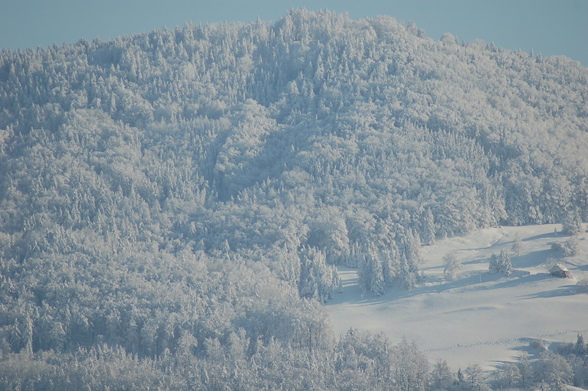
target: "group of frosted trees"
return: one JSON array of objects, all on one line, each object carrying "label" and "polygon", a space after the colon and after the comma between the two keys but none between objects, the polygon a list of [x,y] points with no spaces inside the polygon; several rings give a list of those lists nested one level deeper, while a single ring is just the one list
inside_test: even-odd
[{"label": "group of frosted trees", "polygon": [[518,357],[516,362],[503,364],[493,374],[493,384],[496,388],[503,389],[520,388],[527,389],[531,388],[538,389],[561,390],[567,389],[567,385],[573,385],[584,388],[588,385],[588,350],[582,335],[578,334],[576,343],[555,343],[548,350],[539,343],[539,358],[533,365],[525,353]]},{"label": "group of frosted trees", "polygon": [[383,295],[388,287],[398,284],[407,289],[414,289],[421,278],[418,267],[422,260],[420,256],[420,242],[416,236],[410,231],[406,232],[400,231],[395,236],[384,251],[376,248],[372,248],[365,251],[357,251],[359,258],[357,263],[359,278],[359,285],[362,290],[376,296]]},{"label": "group of frosted trees", "polygon": [[501,250],[500,255],[492,254],[489,263],[489,272],[493,274],[501,274],[507,276],[511,275],[513,273],[512,264],[508,251],[504,250]]},{"label": "group of frosted trees", "polygon": [[[78,362],[118,362],[159,373],[174,369],[156,367],[189,358],[203,362],[202,379],[216,377],[208,365],[216,365],[236,336],[244,332],[247,358],[263,354],[285,357],[329,352],[329,325],[319,304],[331,298],[339,286],[335,265],[357,266],[363,291],[378,296],[394,284],[410,289],[419,284],[419,247],[441,238],[503,223],[560,222],[570,214],[585,221],[588,184],[585,180],[588,141],[584,130],[587,71],[578,64],[561,57],[547,59],[476,43],[461,44],[449,34],[439,41],[425,37],[421,30],[386,17],[353,21],[342,14],[292,11],[276,23],[194,25],[113,39],[20,51],[0,51],[0,351],[4,355],[33,355],[30,370],[38,363],[67,362],[73,374]],[[319,357],[300,362],[300,374],[319,376]],[[348,376],[369,372],[359,359]],[[279,368],[262,375],[268,389]],[[373,376],[389,376],[376,368]]]}]

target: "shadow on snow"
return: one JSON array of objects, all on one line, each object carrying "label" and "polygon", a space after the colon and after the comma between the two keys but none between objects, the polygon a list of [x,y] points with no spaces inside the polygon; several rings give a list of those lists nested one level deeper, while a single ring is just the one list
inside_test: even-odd
[{"label": "shadow on snow", "polygon": [[[528,271],[516,270],[509,276],[504,276],[500,274],[490,274],[489,272],[477,273],[455,280],[432,285],[423,285],[411,290],[406,290],[402,287],[398,286],[393,286],[382,296],[371,296],[367,293],[362,295],[357,284],[357,279],[349,280],[343,285],[340,293],[335,295],[334,299],[326,303],[332,305],[344,302],[352,304],[358,304],[371,306],[417,296],[431,294],[438,294],[457,289],[470,288],[471,291],[490,290],[515,287],[524,284],[537,282],[552,278],[548,273],[530,274]],[[543,297],[552,297],[566,294],[565,289],[558,293],[558,290],[550,292],[544,292],[540,294],[549,295]]]}]

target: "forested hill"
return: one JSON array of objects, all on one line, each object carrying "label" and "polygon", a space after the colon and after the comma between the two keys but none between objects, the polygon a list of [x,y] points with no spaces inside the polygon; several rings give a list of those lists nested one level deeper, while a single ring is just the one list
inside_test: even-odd
[{"label": "forested hill", "polygon": [[[562,222],[566,219],[586,220],[588,211],[588,69],[565,57],[544,58],[479,42],[461,43],[450,33],[435,41],[413,24],[406,26],[388,17],[354,20],[336,13],[297,10],[274,23],[191,25],[176,29],[34,50],[0,52],[0,349],[5,354],[52,351],[64,360],[106,360],[132,353],[135,366],[172,354],[174,369],[193,359],[206,369],[191,377],[180,370],[171,374],[199,389],[220,366],[239,365],[238,359],[262,354],[297,365],[300,351],[321,355],[333,341],[320,302],[328,299],[339,282],[332,264],[361,266],[364,289],[379,295],[391,284],[418,285],[418,248],[437,239],[495,225]],[[299,371],[308,370],[334,387],[326,368],[300,366]],[[113,349],[112,357],[82,350],[97,346]],[[258,370],[255,375],[265,380],[275,375]],[[344,362],[341,371],[360,370]],[[356,381],[369,381],[364,373]]]}]

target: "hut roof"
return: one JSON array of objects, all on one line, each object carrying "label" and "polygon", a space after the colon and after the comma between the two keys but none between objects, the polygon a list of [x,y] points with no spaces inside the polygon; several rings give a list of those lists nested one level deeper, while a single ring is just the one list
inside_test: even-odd
[{"label": "hut roof", "polygon": [[567,272],[569,271],[566,266],[560,263],[556,263],[550,270],[551,272],[555,272],[560,271]]}]

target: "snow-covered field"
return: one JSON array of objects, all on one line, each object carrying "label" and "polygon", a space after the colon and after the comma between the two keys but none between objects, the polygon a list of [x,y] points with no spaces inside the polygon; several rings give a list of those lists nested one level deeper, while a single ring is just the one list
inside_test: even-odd
[{"label": "snow-covered field", "polygon": [[[529,341],[534,340],[575,342],[578,331],[588,338],[588,294],[579,292],[576,282],[588,276],[588,233],[580,236],[580,255],[562,260],[572,274],[572,278],[563,279],[550,276],[545,264],[549,257],[563,257],[563,253],[550,249],[553,242],[563,243],[570,238],[559,233],[561,224],[518,227],[506,227],[486,229],[467,236],[442,240],[433,245],[421,248],[424,261],[421,267],[426,279],[417,289],[410,291],[393,289],[380,297],[363,296],[357,284],[357,270],[341,267],[338,272],[343,281],[342,292],[337,294],[327,305],[336,332],[343,335],[350,327],[384,333],[396,343],[403,337],[416,342],[419,349],[425,352],[432,363],[441,358],[445,359],[453,370],[477,363],[489,371],[504,361],[512,361],[523,352],[537,353],[529,348]],[[488,261],[493,253],[499,254],[502,249],[508,249],[515,273],[507,277],[488,273]],[[444,280],[442,256],[452,252],[462,261],[463,267],[454,281]],[[519,256],[514,255],[511,249],[517,232],[524,246]]]}]

